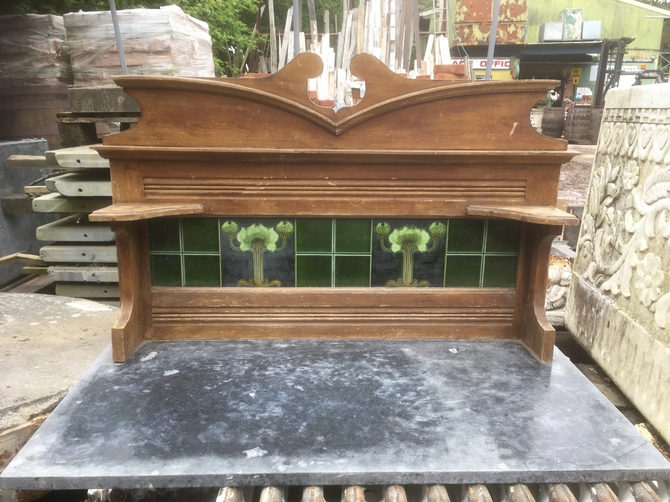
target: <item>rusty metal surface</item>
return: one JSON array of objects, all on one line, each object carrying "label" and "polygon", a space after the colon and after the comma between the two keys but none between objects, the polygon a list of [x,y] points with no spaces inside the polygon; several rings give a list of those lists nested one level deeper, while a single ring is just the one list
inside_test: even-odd
[{"label": "rusty metal surface", "polygon": [[422,502],[450,502],[450,500],[446,488],[442,485],[431,485],[427,486],[424,486],[422,490]]},{"label": "rusty metal surface", "polygon": [[551,484],[549,485],[543,485],[541,492],[542,493],[541,500],[546,500],[549,502],[577,502],[577,499],[567,485],[563,484]]},{"label": "rusty metal surface", "polygon": [[[487,45],[491,29],[492,11],[493,0],[456,0],[454,17],[456,32],[463,45]],[[526,39],[527,5],[527,0],[501,0],[497,34],[497,44],[524,44]]]},{"label": "rusty metal surface", "polygon": [[360,486],[352,485],[344,488],[342,493],[341,502],[366,502],[364,489]]},{"label": "rusty metal surface", "polygon": [[462,490],[462,502],[493,502],[492,497],[487,487],[481,484],[477,485],[463,485]]}]

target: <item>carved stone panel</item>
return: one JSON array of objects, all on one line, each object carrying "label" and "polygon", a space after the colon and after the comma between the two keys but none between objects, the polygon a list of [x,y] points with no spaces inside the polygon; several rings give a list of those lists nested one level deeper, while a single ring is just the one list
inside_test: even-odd
[{"label": "carved stone panel", "polygon": [[670,108],[614,108],[605,110],[597,154],[595,160],[579,244],[579,258],[575,265],[576,272],[652,332],[665,343],[670,343],[670,328],[668,318],[670,314],[670,273],[665,271],[670,270]]},{"label": "carved stone panel", "polygon": [[580,235],[565,323],[647,417],[654,422],[667,439],[670,435],[670,272],[670,85],[657,85],[611,91],[608,95]]}]

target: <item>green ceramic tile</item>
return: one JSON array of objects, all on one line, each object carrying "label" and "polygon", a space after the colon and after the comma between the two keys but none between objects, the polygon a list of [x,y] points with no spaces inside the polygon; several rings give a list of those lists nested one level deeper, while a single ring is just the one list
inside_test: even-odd
[{"label": "green ceramic tile", "polygon": [[448,248],[447,252],[482,252],[485,220],[449,219],[448,242]]},{"label": "green ceramic tile", "polygon": [[179,220],[175,218],[159,218],[149,220],[149,241],[150,251],[180,251],[179,230]]},{"label": "green ceramic tile", "polygon": [[296,238],[297,252],[332,252],[332,219],[303,219],[296,221]]},{"label": "green ceramic tile", "polygon": [[298,255],[296,258],[296,265],[297,277],[296,286],[301,287],[331,287],[331,271],[332,261],[331,256],[310,256]]},{"label": "green ceramic tile", "polygon": [[218,223],[218,219],[214,218],[184,218],[182,222],[183,241],[184,251],[191,252],[218,252],[220,235]]},{"label": "green ceramic tile", "polygon": [[519,222],[508,220],[497,220],[491,219],[488,223],[488,227],[486,247],[486,252],[517,252],[519,243],[519,238],[520,226]]},{"label": "green ceramic tile", "polygon": [[193,287],[200,286],[206,287],[207,286],[216,287],[220,286],[220,256],[184,255],[184,266],[185,270],[184,285]]},{"label": "green ceramic tile", "polygon": [[445,285],[448,287],[479,287],[479,283],[481,266],[481,256],[477,255],[447,255],[446,276]]},{"label": "green ceramic tile", "polygon": [[180,256],[176,255],[150,255],[150,262],[151,282],[153,286],[181,286],[181,265]]},{"label": "green ceramic tile", "polygon": [[335,256],[335,287],[368,287],[370,284],[370,257],[366,256]]},{"label": "green ceramic tile", "polygon": [[485,256],[485,262],[483,287],[515,287],[517,256]]},{"label": "green ceramic tile", "polygon": [[371,248],[370,246],[371,232],[371,221],[367,219],[362,220],[344,219],[338,219],[336,222],[336,252],[341,253],[346,252],[369,253]]}]

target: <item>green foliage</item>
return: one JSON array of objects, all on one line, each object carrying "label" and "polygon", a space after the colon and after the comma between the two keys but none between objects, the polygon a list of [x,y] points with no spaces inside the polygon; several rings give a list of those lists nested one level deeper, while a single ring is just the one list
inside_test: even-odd
[{"label": "green foliage", "polygon": [[255,49],[257,44],[264,39],[257,31],[252,28],[255,23],[255,18],[258,7],[254,0],[176,0],[175,3],[181,7],[186,13],[209,24],[210,34],[212,38],[214,59],[217,75],[224,75],[234,76],[243,72],[247,53]]},{"label": "green foliage", "polygon": [[[255,49],[258,43],[265,38],[253,29],[256,14],[258,7],[254,0],[116,0],[117,9],[148,8],[157,8],[163,5],[175,4],[188,14],[208,23],[212,40],[214,61],[217,75],[237,75],[242,72],[246,54]],[[109,10],[108,0],[3,0],[0,4],[0,14],[17,14],[32,13],[61,15],[68,12]]]},{"label": "green foliage", "polygon": [[418,9],[420,13],[433,9],[433,0],[418,0]]}]

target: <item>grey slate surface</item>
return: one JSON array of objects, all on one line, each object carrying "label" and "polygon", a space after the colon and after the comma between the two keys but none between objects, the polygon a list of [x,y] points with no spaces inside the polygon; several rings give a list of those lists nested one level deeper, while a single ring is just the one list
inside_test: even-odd
[{"label": "grey slate surface", "polygon": [[558,350],[552,365],[539,363],[516,342],[444,340],[354,341],[313,340],[291,341],[256,341],[147,342],[124,364],[113,365],[109,347],[2,474],[0,487],[10,489],[183,487],[237,485],[379,484],[559,482],[670,479],[670,465]]}]

